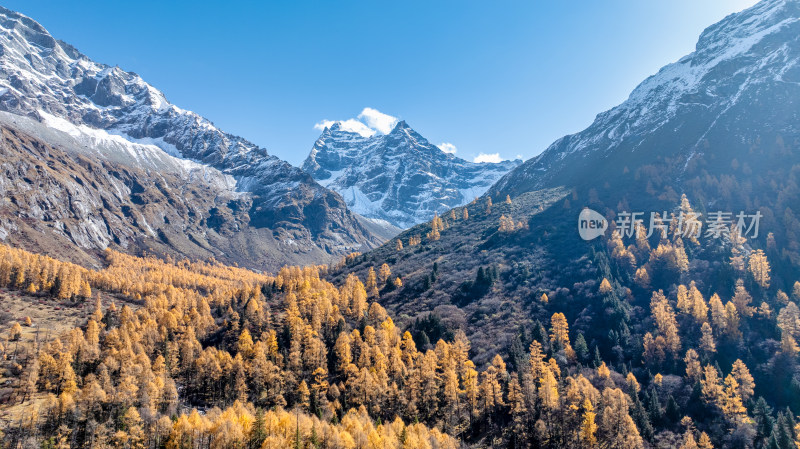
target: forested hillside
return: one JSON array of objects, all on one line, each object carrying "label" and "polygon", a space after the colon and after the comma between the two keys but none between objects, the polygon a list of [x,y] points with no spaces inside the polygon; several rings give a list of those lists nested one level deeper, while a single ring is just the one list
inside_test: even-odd
[{"label": "forested hillside", "polygon": [[[723,263],[742,280],[719,294],[704,295],[695,282],[663,284],[677,279],[713,248],[680,239],[680,227],[673,223],[668,234],[640,238],[626,247],[617,233],[597,247],[595,262],[605,276],[595,283],[586,282],[584,301],[593,302],[597,321],[590,326],[573,317],[563,298],[544,294],[535,299],[547,310],[562,309],[520,333],[511,350],[478,367],[470,360],[471,344],[462,332],[416,343],[413,334],[400,329],[379,303],[383,294],[405,287],[388,265],[372,267],[362,279],[350,274],[338,287],[324,280],[327,267],[286,268],[273,277],[211,262],[165,261],[106,252],[106,268],[96,271],[4,246],[0,248],[0,285],[44,301],[90,302],[94,310],[84,324],[50,340],[34,342],[21,336],[28,320],[11,321],[2,347],[6,380],[14,389],[3,408],[5,419],[3,442],[9,447],[415,447],[735,447],[792,447],[796,438],[793,409],[800,387],[795,375],[800,334],[800,284],[786,292],[771,285],[769,260],[761,250],[749,252],[735,232],[727,242],[734,256]],[[448,231],[440,218],[420,241],[439,238]],[[520,232],[524,224],[505,219],[502,232]],[[490,268],[481,277],[491,283],[496,276]],[[678,210],[691,211],[691,205],[684,200]],[[633,298],[648,296],[644,308]],[[404,244],[400,252],[422,243]],[[638,256],[639,268],[629,265]]]},{"label": "forested hillside", "polygon": [[[642,441],[627,447],[678,447],[687,427],[698,430],[691,435],[699,443],[702,432],[715,447],[791,447],[800,391],[797,337],[800,291],[791,257],[777,246],[771,220],[762,218],[758,238],[738,228],[736,220],[721,226],[706,218],[683,196],[664,211],[663,234],[658,228],[649,234],[642,222],[633,228],[630,237],[613,219],[629,206],[621,202],[616,211],[604,205],[613,192],[592,192],[590,203],[608,216],[611,228],[602,239],[587,243],[579,239],[575,220],[580,209],[573,206],[580,193],[540,192],[493,202],[487,197],[406,232],[380,249],[350,258],[329,275],[337,282],[355,272],[369,278],[374,269],[380,274],[376,294],[389,309],[398,311],[420,349],[433,348],[438,337],[450,341],[463,329],[474,336],[473,353],[480,367],[492,367],[491,355],[504,354],[509,372],[525,373],[530,365],[530,347],[539,345],[564,373],[581,373],[601,388],[591,374],[605,376],[629,395],[629,410]],[[524,392],[536,391],[523,420],[527,438],[514,447],[561,447],[553,439],[536,437],[542,423],[542,392],[535,376],[528,390],[520,373]],[[698,233],[688,232],[688,217],[695,217]],[[636,197],[642,204],[649,194],[645,192]],[[769,206],[759,209],[771,217]],[[720,235],[706,235],[710,228]]]}]

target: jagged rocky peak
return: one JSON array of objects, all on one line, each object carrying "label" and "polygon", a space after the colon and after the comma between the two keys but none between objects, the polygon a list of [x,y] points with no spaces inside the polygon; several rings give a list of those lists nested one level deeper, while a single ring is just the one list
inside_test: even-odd
[{"label": "jagged rocky peak", "polygon": [[342,194],[350,209],[366,217],[387,221],[395,226],[406,228],[428,220],[436,214],[464,204],[483,194],[497,180],[520,162],[478,163],[470,162],[444,151],[430,142],[402,120],[397,120],[390,128],[383,126],[384,133],[352,120],[327,123],[302,167],[320,183]]}]

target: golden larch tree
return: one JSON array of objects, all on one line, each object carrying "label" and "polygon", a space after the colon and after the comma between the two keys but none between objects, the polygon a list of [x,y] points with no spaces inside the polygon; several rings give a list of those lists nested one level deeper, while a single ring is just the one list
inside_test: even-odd
[{"label": "golden larch tree", "polygon": [[379,273],[379,280],[381,285],[385,285],[391,275],[391,270],[388,264],[387,263],[383,263],[380,268]]},{"label": "golden larch tree", "polygon": [[744,402],[746,402],[753,396],[754,392],[755,384],[753,376],[750,373],[746,365],[738,358],[733,364],[731,374],[738,384],[738,393]]},{"label": "golden larch tree", "polygon": [[771,268],[766,256],[762,250],[758,249],[753,252],[749,257],[748,266],[749,271],[752,275],[756,283],[763,288],[769,288],[771,280],[770,274],[771,272]]}]

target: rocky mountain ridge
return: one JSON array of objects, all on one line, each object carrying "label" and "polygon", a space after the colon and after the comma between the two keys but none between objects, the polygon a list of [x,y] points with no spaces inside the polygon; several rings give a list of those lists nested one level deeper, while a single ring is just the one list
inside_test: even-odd
[{"label": "rocky mountain ridge", "polygon": [[[350,212],[339,195],[317,184],[309,175],[243,138],[226,133],[205,118],[169,103],[163,94],[134,73],[95,62],[70,45],[51,36],[40,24],[25,16],[6,9],[0,9],[0,110],[32,119],[50,128],[64,132],[72,137],[68,150],[86,146],[102,146],[94,156],[135,171],[154,169],[139,157],[143,148],[153,157],[164,160],[170,159],[172,164],[191,166],[224,181],[222,197],[245,198],[241,201],[221,201],[215,197],[200,202],[216,206],[206,209],[198,203],[194,208],[201,226],[223,221],[219,227],[238,235],[241,231],[252,235],[243,249],[245,256],[208,242],[216,255],[229,262],[243,262],[254,268],[276,267],[288,262],[315,263],[334,260],[351,251],[362,251],[380,244],[386,237],[385,229]],[[100,249],[125,233],[112,227],[105,236],[85,232],[71,239],[73,245]],[[46,218],[51,227],[71,221],[56,213]],[[186,249],[167,246],[167,253],[187,255]],[[267,237],[274,245],[249,244],[254,240]],[[27,126],[29,132],[41,132],[41,127]],[[159,234],[155,227],[147,236]]]}]

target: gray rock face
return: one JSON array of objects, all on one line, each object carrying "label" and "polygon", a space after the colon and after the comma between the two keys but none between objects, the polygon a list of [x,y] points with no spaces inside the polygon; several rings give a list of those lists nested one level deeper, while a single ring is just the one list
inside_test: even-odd
[{"label": "gray rock face", "polygon": [[[69,134],[88,145],[95,145],[99,141],[116,141],[115,150],[108,146],[93,156],[106,158],[134,169],[141,169],[141,161],[132,156],[130,145],[143,145],[179,160],[205,167],[233,181],[226,187],[232,193],[244,193],[249,200],[237,206],[236,214],[246,216],[246,228],[269,234],[279,242],[290,242],[265,254],[254,254],[248,259],[269,258],[273,264],[296,259],[288,253],[312,252],[316,257],[305,262],[323,262],[355,250],[364,251],[384,241],[363,226],[363,220],[348,210],[341,196],[319,185],[306,173],[242,138],[221,131],[205,118],[170,104],[162,93],[142,80],[137,74],[94,62],[66,43],[55,39],[38,23],[15,12],[0,7],[0,110],[32,118]],[[212,223],[220,221],[212,210],[199,210],[199,214]],[[93,242],[99,249],[104,245],[103,239]]]},{"label": "gray rock face", "polygon": [[740,157],[739,162],[759,163],[748,151],[758,142],[774,142],[778,136],[788,142],[797,139],[800,123],[800,0],[764,0],[751,8],[729,16],[703,32],[693,53],[665,67],[639,85],[624,103],[599,115],[587,129],[556,141],[540,155],[527,161],[501,179],[491,190],[492,195],[517,194],[557,185],[590,186],[595,183],[598,189],[627,165],[632,169],[658,160],[674,159],[677,168],[671,176],[676,183],[700,156],[719,161],[704,168],[719,173],[720,161]]},{"label": "gray rock face", "polygon": [[403,229],[431,219],[434,215],[464,204],[484,194],[491,185],[520,162],[508,161],[497,163],[473,163],[444,152],[401,121],[386,135],[377,134],[369,137],[346,131],[337,123],[324,130],[303,165],[303,169],[322,185],[341,193],[350,209],[364,216],[387,221]]}]

